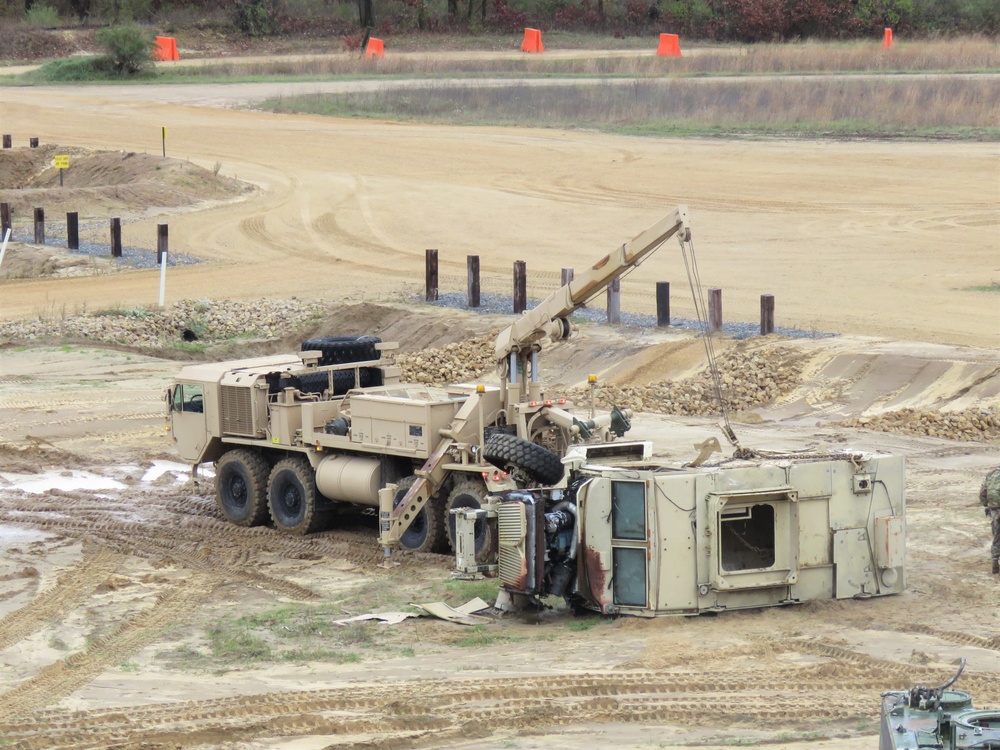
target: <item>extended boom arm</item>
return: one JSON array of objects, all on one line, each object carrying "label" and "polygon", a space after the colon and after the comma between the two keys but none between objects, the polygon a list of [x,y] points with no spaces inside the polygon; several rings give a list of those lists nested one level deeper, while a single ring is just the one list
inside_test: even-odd
[{"label": "extended boom arm", "polygon": [[497,336],[494,354],[498,360],[504,360],[512,353],[531,350],[544,339],[558,340],[569,337],[570,329],[566,318],[590,299],[654,252],[668,239],[679,232],[682,243],[690,239],[687,206],[678,206],[674,211],[618,249],[601,259],[579,277],[557,290],[535,308],[526,313]]}]

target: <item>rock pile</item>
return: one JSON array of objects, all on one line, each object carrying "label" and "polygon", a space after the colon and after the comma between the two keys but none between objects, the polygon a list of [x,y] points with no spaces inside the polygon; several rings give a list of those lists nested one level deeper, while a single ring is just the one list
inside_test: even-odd
[{"label": "rock pile", "polygon": [[844,421],[841,425],[887,432],[891,432],[967,441],[987,442],[1000,440],[1000,410],[993,408],[969,408],[962,411],[945,412],[931,411],[921,411],[907,408],[871,416],[864,416]]},{"label": "rock pile", "polygon": [[163,310],[138,308],[118,308],[68,315],[52,310],[31,320],[0,322],[0,341],[32,341],[42,339],[83,339],[95,342],[137,347],[168,348],[187,342],[213,343],[244,337],[270,338],[280,336],[322,313],[322,304],[318,302],[293,299],[289,300],[227,301],[201,301],[185,300]]},{"label": "rock pile", "polygon": [[404,382],[438,385],[471,381],[487,373],[492,373],[495,365],[494,355],[495,332],[487,335],[450,344],[443,347],[410,354],[397,354],[396,363],[403,369],[402,378]]},{"label": "rock pile", "polygon": [[[722,394],[728,409],[733,412],[744,411],[766,404],[799,386],[802,369],[801,354],[785,346],[772,349],[732,350],[718,357]],[[681,415],[714,416],[720,413],[710,372],[706,370],[691,378],[678,382],[662,381],[645,386],[601,386],[596,399],[604,408],[614,405],[639,411]],[[586,388],[577,388],[569,396],[582,404],[589,396]]]}]

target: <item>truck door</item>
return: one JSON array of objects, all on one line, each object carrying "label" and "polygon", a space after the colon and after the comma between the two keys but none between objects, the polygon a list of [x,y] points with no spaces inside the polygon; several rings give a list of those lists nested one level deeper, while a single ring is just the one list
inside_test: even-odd
[{"label": "truck door", "polygon": [[197,463],[201,461],[204,448],[209,438],[205,410],[205,390],[202,384],[177,383],[168,391],[170,426],[171,434],[180,455],[186,462]]}]

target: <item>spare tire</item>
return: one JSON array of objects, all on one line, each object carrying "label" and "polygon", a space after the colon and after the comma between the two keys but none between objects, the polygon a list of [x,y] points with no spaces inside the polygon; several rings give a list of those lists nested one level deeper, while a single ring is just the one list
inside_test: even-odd
[{"label": "spare tire", "polygon": [[301,347],[302,351],[316,350],[322,353],[319,365],[345,364],[380,359],[381,353],[374,346],[382,341],[379,337],[366,335],[362,336],[329,336],[313,337],[303,341]]},{"label": "spare tire", "polygon": [[564,467],[559,456],[543,447],[515,435],[496,433],[487,440],[483,450],[483,456],[488,462],[501,469],[505,469],[511,466],[518,468],[540,484],[551,486],[558,483],[564,475]]}]

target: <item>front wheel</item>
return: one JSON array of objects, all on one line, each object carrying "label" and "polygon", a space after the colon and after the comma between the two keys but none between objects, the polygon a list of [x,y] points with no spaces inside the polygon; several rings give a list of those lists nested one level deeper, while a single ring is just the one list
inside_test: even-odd
[{"label": "front wheel", "polygon": [[318,493],[316,489],[314,474],[307,460],[300,458],[288,458],[278,462],[271,471],[268,487],[268,505],[271,517],[276,527],[285,532],[304,535],[319,530],[322,520],[318,505]]},{"label": "front wheel", "polygon": [[224,454],[216,463],[216,499],[220,510],[227,520],[235,525],[248,527],[263,524],[268,516],[267,490],[268,476],[268,464],[257,451],[246,449],[234,449]]}]

